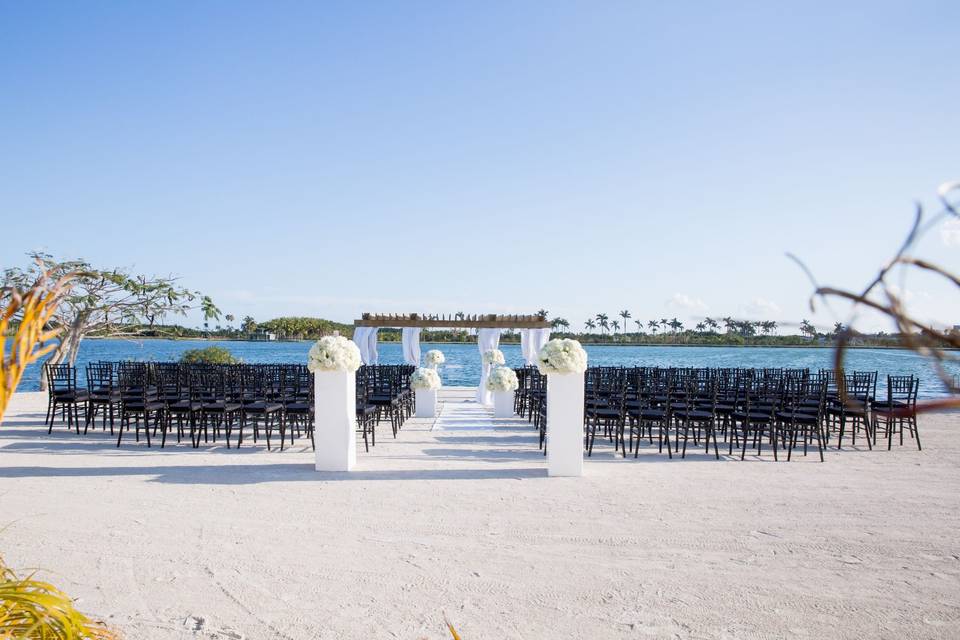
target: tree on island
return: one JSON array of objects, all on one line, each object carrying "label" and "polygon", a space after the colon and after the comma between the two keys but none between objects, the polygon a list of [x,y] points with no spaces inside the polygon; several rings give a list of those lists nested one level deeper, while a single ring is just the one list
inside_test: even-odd
[{"label": "tree on island", "polygon": [[253,334],[256,330],[258,325],[252,316],[247,316],[243,318],[241,325],[241,332],[248,336]]},{"label": "tree on island", "polygon": [[596,316],[597,324],[601,330],[602,333],[605,333],[609,328],[609,318],[607,314],[603,313],[598,313]]},{"label": "tree on island", "polygon": [[628,326],[628,321],[632,316],[629,310],[621,310],[618,315],[623,319],[623,330],[625,334]]},{"label": "tree on island", "polygon": [[585,321],[584,325],[586,329],[592,332],[592,331],[596,329],[596,323],[591,319],[589,319]]},{"label": "tree on island", "polygon": [[216,306],[209,296],[203,296],[200,305],[204,318],[204,328],[206,332],[208,329],[210,319],[211,320],[218,320],[221,316],[221,311]]},{"label": "tree on island", "polygon": [[[73,273],[72,287],[60,303],[50,325],[61,330],[59,343],[45,363],[75,365],[80,344],[84,338],[92,334],[102,337],[136,336],[143,325],[152,327],[156,319],[168,314],[185,315],[193,303],[201,294],[179,286],[175,277],[132,275],[121,269],[96,269],[89,262],[78,260],[61,262],[46,254],[33,253],[34,266],[28,269],[12,268],[4,271],[4,286],[14,286],[21,289],[36,281],[41,271],[45,271],[51,279],[56,280],[69,273]],[[47,383],[44,369],[41,373],[41,389],[45,391]],[[209,297],[203,296],[204,301],[215,307]]]},{"label": "tree on island", "polygon": [[816,337],[818,333],[814,325],[807,320],[803,319],[800,325],[800,332],[803,334],[808,336],[812,339]]},{"label": "tree on island", "polygon": [[650,327],[653,334],[656,335],[659,327],[659,321],[655,320],[651,320],[646,324]]}]

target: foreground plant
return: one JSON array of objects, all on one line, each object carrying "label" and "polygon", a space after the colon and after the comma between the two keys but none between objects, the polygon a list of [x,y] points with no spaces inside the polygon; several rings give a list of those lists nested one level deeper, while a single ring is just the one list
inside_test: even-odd
[{"label": "foreground plant", "polygon": [[[960,332],[938,328],[911,315],[905,304],[905,292],[893,282],[894,276],[904,276],[911,271],[920,271],[937,275],[960,289],[960,277],[945,268],[910,254],[919,239],[932,228],[947,219],[960,220],[960,212],[957,205],[951,203],[948,197],[951,192],[960,190],[960,181],[943,184],[937,191],[943,208],[924,224],[923,208],[918,204],[913,224],[900,248],[861,292],[820,285],[807,267],[795,256],[788,254],[806,273],[816,289],[810,300],[810,309],[815,310],[815,300],[839,299],[852,303],[854,313],[861,309],[869,309],[889,318],[896,325],[903,346],[929,359],[933,364],[951,397],[917,403],[917,412],[960,407],[960,385],[945,365],[960,362],[955,350],[960,349]],[[859,334],[848,325],[838,323],[835,335],[837,342],[834,365],[838,378],[842,372],[846,346]]]},{"label": "foreground plant", "polygon": [[76,609],[72,600],[69,596],[52,585],[35,579],[33,574],[21,579],[0,559],[0,640],[54,640],[113,640],[118,637],[100,622],[92,620]]},{"label": "foreground plant", "polygon": [[36,280],[25,292],[13,286],[6,286],[0,289],[0,297],[3,307],[0,317],[0,402],[0,422],[27,366],[53,350],[58,346],[53,340],[60,332],[60,327],[48,328],[60,302],[70,289],[73,274],[67,273],[54,282],[49,281],[48,271],[41,269]]}]

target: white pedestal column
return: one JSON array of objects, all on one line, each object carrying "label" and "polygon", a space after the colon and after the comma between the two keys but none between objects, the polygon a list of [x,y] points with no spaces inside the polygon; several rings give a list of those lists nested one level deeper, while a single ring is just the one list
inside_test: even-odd
[{"label": "white pedestal column", "polygon": [[415,392],[415,417],[420,418],[433,418],[436,416],[437,394],[437,390],[425,390],[417,389]]},{"label": "white pedestal column", "polygon": [[514,417],[514,391],[499,392],[493,392],[494,406],[494,418],[510,418]]},{"label": "white pedestal column", "polygon": [[356,465],[356,373],[341,371],[316,371],[315,376],[315,467],[317,471],[349,471]]},{"label": "white pedestal column", "polygon": [[583,424],[584,412],[584,374],[547,374],[547,459],[549,476],[583,476],[584,436]]}]

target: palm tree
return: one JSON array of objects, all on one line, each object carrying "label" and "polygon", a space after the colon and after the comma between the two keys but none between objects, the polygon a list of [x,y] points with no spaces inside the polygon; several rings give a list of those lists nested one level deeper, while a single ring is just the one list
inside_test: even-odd
[{"label": "palm tree", "polygon": [[589,319],[585,321],[584,325],[587,330],[592,331],[596,329],[596,323],[591,319]]},{"label": "palm tree", "polygon": [[659,327],[659,322],[656,320],[650,320],[647,324],[651,329],[653,334],[656,335],[657,331]]},{"label": "palm tree", "polygon": [[726,329],[727,333],[731,333],[735,331],[736,327],[736,323],[730,316],[722,318],[722,321]]},{"label": "palm tree", "polygon": [[548,311],[544,309],[541,309],[537,311],[537,315],[546,319],[548,315]]},{"label": "palm tree", "polygon": [[612,329],[613,327],[614,332],[618,331],[620,327],[620,322],[616,319],[611,322]]},{"label": "palm tree", "polygon": [[665,329],[669,327],[669,320],[663,317],[660,321],[660,325]]},{"label": "palm tree", "polygon": [[247,316],[243,318],[241,326],[241,331],[246,334],[251,334],[257,329],[257,324],[254,319],[252,316]]},{"label": "palm tree", "polygon": [[642,320],[636,320],[634,321],[637,326],[637,328],[638,332],[642,333],[644,326],[644,324]]},{"label": "palm tree", "polygon": [[719,323],[714,318],[707,317],[704,321],[711,331],[712,332],[718,328],[719,328]]},{"label": "palm tree", "polygon": [[700,321],[702,322],[697,323],[695,327],[697,331],[697,332],[701,334],[705,332],[706,326],[707,326],[705,321]]},{"label": "palm tree", "polygon": [[604,313],[599,313],[596,317],[599,326],[601,330],[605,331],[609,329],[608,315]]},{"label": "palm tree", "polygon": [[778,327],[778,323],[772,320],[767,322],[767,327],[768,333],[775,333]]},{"label": "palm tree", "polygon": [[623,319],[623,325],[624,333],[626,333],[627,328],[628,324],[627,322],[632,316],[629,310],[621,310],[618,315]]},{"label": "palm tree", "polygon": [[201,308],[204,318],[204,328],[206,332],[208,329],[210,319],[211,320],[219,320],[221,316],[221,311],[218,309],[209,296],[203,296],[201,300]]},{"label": "palm tree", "polygon": [[683,323],[676,318],[672,318],[669,323],[670,326],[673,330],[674,334],[678,333],[683,327]]}]

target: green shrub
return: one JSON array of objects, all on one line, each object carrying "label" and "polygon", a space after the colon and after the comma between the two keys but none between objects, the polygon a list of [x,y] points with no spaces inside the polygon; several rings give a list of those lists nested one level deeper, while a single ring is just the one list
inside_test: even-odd
[{"label": "green shrub", "polygon": [[236,364],[241,361],[234,357],[228,349],[218,346],[205,347],[207,348],[189,350],[183,353],[179,362],[191,364]]}]

